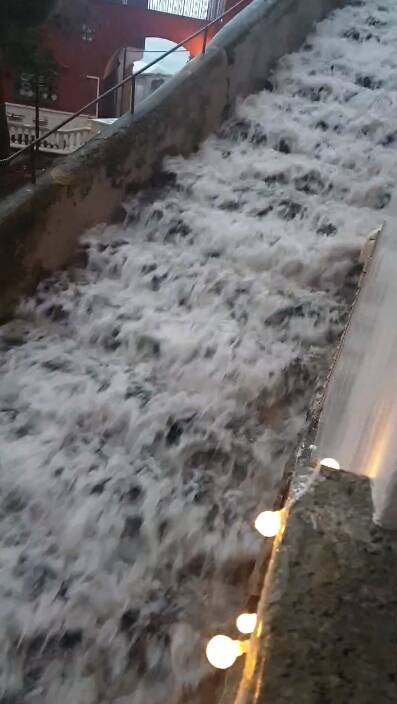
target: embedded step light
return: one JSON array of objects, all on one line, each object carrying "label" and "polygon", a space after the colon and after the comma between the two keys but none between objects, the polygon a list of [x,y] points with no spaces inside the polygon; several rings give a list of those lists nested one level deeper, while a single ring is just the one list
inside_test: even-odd
[{"label": "embedded step light", "polygon": [[247,652],[249,641],[242,641],[234,640],[227,636],[223,635],[215,635],[208,643],[206,649],[206,655],[209,662],[212,666],[218,669],[229,669],[241,655]]},{"label": "embedded step light", "polygon": [[257,620],[257,613],[242,613],[237,617],[236,622],[236,626],[240,633],[245,635],[253,633],[255,629]]},{"label": "embedded step light", "polygon": [[282,511],[265,511],[258,515],[255,521],[255,528],[262,536],[267,537],[273,537],[277,535],[280,529],[282,520]]},{"label": "embedded step light", "polygon": [[320,462],[321,467],[323,467],[336,470],[340,470],[340,465],[336,459],[332,458],[327,458],[329,457],[322,459]]}]

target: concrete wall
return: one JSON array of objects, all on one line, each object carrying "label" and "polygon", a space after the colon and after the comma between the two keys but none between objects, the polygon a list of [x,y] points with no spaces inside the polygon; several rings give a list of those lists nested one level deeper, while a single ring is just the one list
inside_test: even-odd
[{"label": "concrete wall", "polygon": [[387,209],[387,221],[378,236],[375,249],[356,301],[331,374],[325,397],[317,435],[314,441],[313,461],[320,461],[325,457],[335,458],[344,470],[369,477],[372,482],[375,521],[385,528],[397,530],[397,352],[397,331],[395,324],[397,289],[397,188]]},{"label": "concrete wall", "polygon": [[255,0],[219,32],[209,46],[205,55],[198,57],[139,106],[134,115],[126,114],[111,128],[88,143],[77,152],[58,164],[41,179],[35,187],[26,188],[8,199],[0,207],[0,320],[9,316],[19,295],[32,289],[40,277],[63,266],[70,256],[80,234],[87,228],[97,223],[109,220],[128,194],[132,193],[156,171],[160,170],[163,156],[175,154],[188,155],[208,135],[215,130],[233,110],[237,96],[243,96],[260,89],[269,69],[280,56],[297,48],[314,23],[335,7],[343,5],[345,0]]}]

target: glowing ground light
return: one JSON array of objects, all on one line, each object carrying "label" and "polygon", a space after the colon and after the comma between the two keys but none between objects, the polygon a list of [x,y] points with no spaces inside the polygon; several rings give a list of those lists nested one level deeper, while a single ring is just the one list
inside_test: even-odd
[{"label": "glowing ground light", "polygon": [[236,625],[240,633],[245,634],[250,634],[254,632],[256,624],[257,619],[257,615],[254,613],[244,613],[240,614],[236,620]]},{"label": "glowing ground light", "polygon": [[335,459],[331,458],[325,458],[321,460],[321,466],[324,467],[331,469],[340,470],[340,465]]},{"label": "glowing ground light", "polygon": [[233,665],[237,658],[245,652],[246,652],[246,648],[243,643],[232,639],[224,635],[215,635],[209,642],[206,649],[206,656],[211,665],[218,669],[227,669]]},{"label": "glowing ground light", "polygon": [[265,511],[258,515],[255,521],[255,527],[258,532],[265,537],[274,537],[279,532],[281,525],[281,511]]}]

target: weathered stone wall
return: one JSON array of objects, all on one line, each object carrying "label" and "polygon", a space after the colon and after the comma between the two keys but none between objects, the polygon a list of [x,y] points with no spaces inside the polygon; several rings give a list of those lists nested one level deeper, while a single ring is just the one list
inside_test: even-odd
[{"label": "weathered stone wall", "polygon": [[31,290],[40,277],[63,266],[71,255],[78,237],[88,227],[111,218],[125,196],[143,184],[156,171],[160,170],[163,157],[172,154],[188,154],[232,112],[236,98],[260,89],[272,64],[282,55],[298,47],[314,23],[335,7],[343,5],[346,0],[255,0],[222,29],[209,46],[206,54],[193,60],[176,76],[141,104],[133,115],[127,114],[103,135],[97,137],[51,170],[33,188],[26,188],[8,199],[0,207],[0,318],[8,317],[19,294]]}]

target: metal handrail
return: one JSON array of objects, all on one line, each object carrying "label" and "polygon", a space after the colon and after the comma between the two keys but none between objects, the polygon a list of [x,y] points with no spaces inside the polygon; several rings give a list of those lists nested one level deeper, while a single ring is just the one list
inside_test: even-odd
[{"label": "metal handrail", "polygon": [[39,145],[50,136],[54,134],[63,127],[81,115],[90,108],[98,104],[101,100],[114,92],[123,86],[130,82],[133,84],[131,98],[131,112],[134,113],[135,78],[143,73],[182,47],[194,38],[203,34],[203,39],[202,54],[205,54],[209,29],[228,15],[234,10],[243,4],[247,4],[247,0],[237,0],[239,1],[220,15],[183,40],[136,72],[126,77],[110,88],[82,107],[82,108],[63,120],[53,128],[13,154],[6,158],[0,160],[0,166],[8,164],[20,157],[24,152],[30,152],[31,156],[32,180],[34,184],[36,179],[35,164],[35,158]]}]

